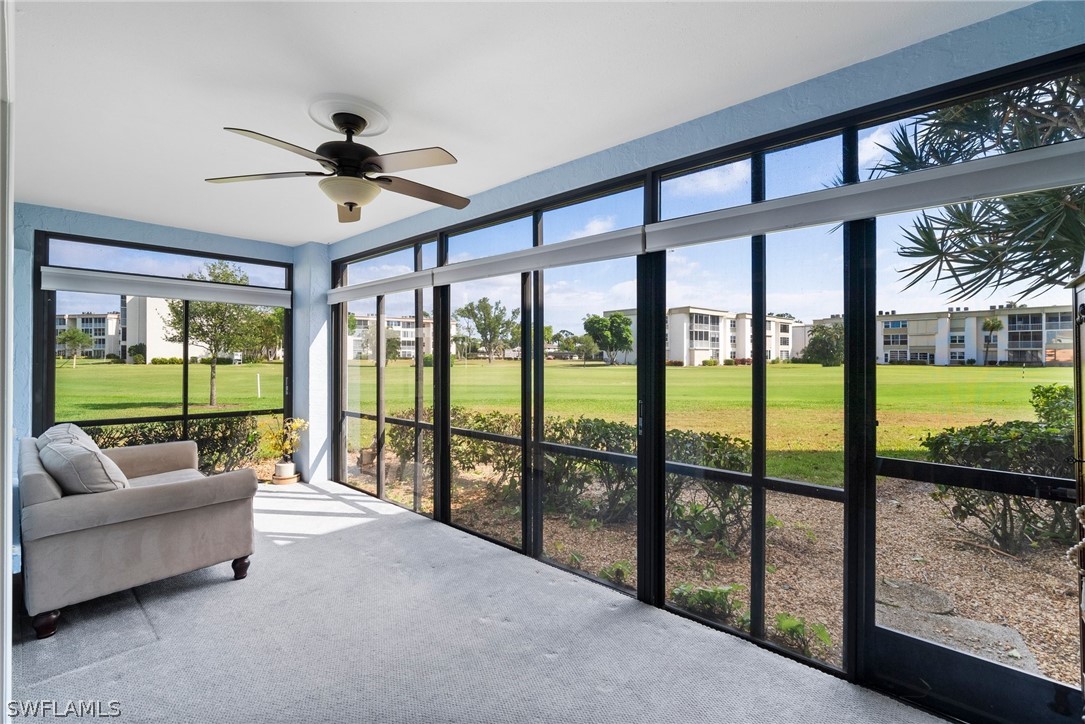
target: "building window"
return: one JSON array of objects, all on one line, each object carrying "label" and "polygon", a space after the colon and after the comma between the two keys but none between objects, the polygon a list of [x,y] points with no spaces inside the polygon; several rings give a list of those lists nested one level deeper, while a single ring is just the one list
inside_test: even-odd
[{"label": "building window", "polygon": [[950,351],[950,362],[963,362],[965,359],[965,355],[964,351]]},{"label": "building window", "polygon": [[737,323],[735,319],[730,319],[729,322],[729,328],[732,329],[736,329]]},{"label": "building window", "polygon": [[790,344],[790,338],[788,337],[781,337],[779,342],[780,346],[789,346]]},{"label": "building window", "polygon": [[1008,330],[1011,332],[1038,331],[1042,331],[1043,325],[1043,315],[1040,313],[1029,313],[1025,314],[1010,314],[1008,317]]},{"label": "building window", "polygon": [[883,345],[888,346],[906,346],[908,343],[908,334],[887,334],[883,336]]},{"label": "building window", "polygon": [[963,345],[965,342],[965,334],[950,334],[949,339],[950,345]]},{"label": "building window", "polygon": [[780,323],[779,328],[779,332],[782,334],[788,334],[790,331],[790,324]]}]

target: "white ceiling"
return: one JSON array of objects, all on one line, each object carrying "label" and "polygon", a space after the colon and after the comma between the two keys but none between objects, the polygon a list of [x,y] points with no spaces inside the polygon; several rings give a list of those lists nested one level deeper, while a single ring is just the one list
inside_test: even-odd
[{"label": "white ceiling", "polygon": [[335,136],[308,118],[308,102],[322,93],[345,93],[368,99],[389,111],[389,131],[366,141],[381,153],[440,144],[459,158],[459,165],[406,172],[402,176],[467,196],[1027,4],[1007,2],[473,3],[15,3],[14,147],[16,200],[229,235],[293,244],[335,241],[432,208],[424,202],[386,192],[364,210],[362,222],[343,226],[311,177],[214,186],[201,180],[210,176],[320,169],[303,158],[221,130],[225,125],[252,129],[311,149]]}]

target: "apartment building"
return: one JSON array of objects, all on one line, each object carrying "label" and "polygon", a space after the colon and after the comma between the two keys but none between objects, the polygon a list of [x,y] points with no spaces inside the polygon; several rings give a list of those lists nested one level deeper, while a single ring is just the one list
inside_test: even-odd
[{"label": "apartment building", "polygon": [[[120,326],[119,355],[130,362],[127,350],[134,344],[145,344],[144,360],[148,365],[153,358],[181,358],[185,355],[184,344],[165,340],[167,334],[165,321],[168,317],[168,299],[127,295],[122,295],[120,299]],[[189,354],[201,356],[206,354],[206,350],[190,343]]]},{"label": "apartment building", "polygon": [[[416,338],[422,337],[422,355],[433,354],[433,319],[423,316],[421,328],[417,327],[415,316],[398,317],[394,316],[385,316],[385,329],[386,339],[397,339],[399,343],[399,359],[414,359],[416,351]],[[377,325],[377,317],[373,315],[360,315],[355,317],[355,328],[353,333],[348,336],[349,342],[345,351],[348,359],[356,360],[371,359],[375,353],[375,345]],[[454,322],[451,333],[455,334]]]},{"label": "apartment building", "polygon": [[[881,333],[877,337],[877,357],[880,364],[922,362],[940,365],[989,364],[1069,366],[1073,359],[1073,313],[1071,305],[1027,306],[1011,302],[982,309],[954,307],[939,311],[899,313],[895,310],[878,311],[877,322]],[[815,320],[814,325],[844,322],[840,314]]]},{"label": "apartment building", "polygon": [[[755,345],[752,314],[745,312],[738,313],[701,307],[685,306],[668,309],[667,314],[667,361],[681,362],[684,366],[698,366],[711,359],[722,365],[728,359],[741,361],[751,359]],[[765,317],[766,328],[764,344],[766,360],[790,360],[800,352],[802,347],[795,344],[794,333],[798,333],[805,347],[805,335],[802,322],[789,315],[770,314]],[[620,311],[631,319],[634,338],[634,349],[618,355],[618,361],[623,364],[636,363],[637,310],[633,309],[603,311],[604,316]]]},{"label": "apartment building", "polygon": [[[56,330],[57,334],[69,329],[77,329],[91,336],[92,340],[91,346],[80,351],[81,355],[94,358],[103,358],[109,354],[120,354],[120,336],[118,332],[121,316],[119,312],[99,313],[84,312],[86,313],[56,314]],[[71,352],[65,345],[58,343],[56,353],[62,356],[70,356]]]}]

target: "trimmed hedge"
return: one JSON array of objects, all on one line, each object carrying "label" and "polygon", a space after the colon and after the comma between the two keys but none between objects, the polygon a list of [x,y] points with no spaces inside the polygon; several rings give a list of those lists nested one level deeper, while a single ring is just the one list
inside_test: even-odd
[{"label": "trimmed hedge", "polygon": [[[631,522],[636,517],[637,471],[635,463],[624,464],[573,455],[547,452],[543,457],[544,505],[547,514],[567,515],[615,524]],[[667,522],[672,529],[715,542],[718,548],[731,552],[744,548],[749,537],[751,493],[747,486],[705,480],[670,472],[666,476]],[[493,499],[518,504],[521,473],[520,445],[481,440],[453,432],[451,443],[452,469],[462,472],[487,467],[493,472],[482,482]],[[674,430],[666,431],[667,460],[741,472],[750,471],[751,448],[748,440],[712,433]],[[593,418],[547,417],[544,422],[544,438],[551,443],[633,456],[636,452],[637,433],[634,425]],[[479,412],[453,407],[450,426],[517,437],[521,434],[519,413]],[[389,423],[385,431],[386,450],[404,462],[414,460],[414,427]],[[433,435],[422,436],[422,463],[430,475],[433,469]],[[404,410],[389,416],[412,419],[414,410]],[[422,420],[432,421],[432,407],[423,411]],[[399,479],[405,478],[409,465],[399,465]]]},{"label": "trimmed hedge", "polygon": [[[1037,422],[1019,420],[1000,423],[989,420],[977,425],[960,428],[948,428],[921,441],[932,461],[954,465],[1073,479],[1074,472],[1071,460],[1074,456],[1072,389],[1068,386],[1053,384],[1032,387],[1031,403],[1038,418]],[[939,485],[931,496],[943,505],[956,522],[962,523],[975,518],[987,532],[992,543],[1002,550],[1015,554],[1046,541],[1068,546],[1076,541],[1076,525],[1072,504],[993,492]]]},{"label": "trimmed hedge", "polygon": [[[199,469],[206,474],[233,470],[247,465],[255,459],[258,445],[258,434],[256,417],[250,416],[195,419],[189,420],[189,440],[196,442],[199,453]],[[99,447],[108,448],[176,441],[184,439],[183,422],[175,421],[137,423],[83,428]]]}]

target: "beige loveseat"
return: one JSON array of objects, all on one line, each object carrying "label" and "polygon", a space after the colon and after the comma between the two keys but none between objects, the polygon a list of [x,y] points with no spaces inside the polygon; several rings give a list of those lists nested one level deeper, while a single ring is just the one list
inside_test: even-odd
[{"label": "beige loveseat", "polygon": [[248,468],[205,477],[198,469],[196,443],[175,442],[101,450],[75,425],[57,425],[36,438],[21,439],[19,455],[19,480],[22,515],[22,553],[25,602],[39,639],[56,633],[59,608],[232,559],[235,579],[245,578],[253,545],[253,497],[258,487],[255,472]]}]

